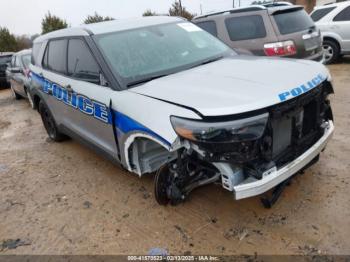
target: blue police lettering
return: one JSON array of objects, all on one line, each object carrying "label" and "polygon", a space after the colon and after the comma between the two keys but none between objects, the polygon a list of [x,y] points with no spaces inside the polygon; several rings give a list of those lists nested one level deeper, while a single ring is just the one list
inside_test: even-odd
[{"label": "blue police lettering", "polygon": [[61,100],[62,100],[62,88],[56,84],[52,84],[52,94],[56,99]]},{"label": "blue police lettering", "polygon": [[45,79],[43,87],[43,91],[48,94],[50,94],[52,90],[52,86],[51,82]]},{"label": "blue police lettering", "polygon": [[284,92],[278,95],[279,98],[282,102],[294,97],[296,97],[314,88],[320,84],[321,82],[325,80],[325,78],[321,75],[320,74],[318,75],[310,81],[307,82],[307,83],[300,86],[292,89],[289,91]]},{"label": "blue police lettering", "polygon": [[301,94],[302,92],[303,94],[303,90],[299,87],[297,88],[295,88],[291,90],[291,95],[293,96],[297,96]]},{"label": "blue police lettering", "polygon": [[107,105],[101,104],[99,103],[94,101],[93,103],[94,105],[94,116],[99,119],[107,123],[109,122],[108,113],[106,106]]},{"label": "blue police lettering", "polygon": [[81,95],[78,95],[78,106],[80,111],[89,115],[92,115],[94,110],[93,105],[90,99],[87,98]]},{"label": "blue police lettering", "polygon": [[61,101],[65,104],[78,110],[85,114],[90,115],[97,119],[106,123],[111,123],[111,114],[107,106],[101,103],[92,100],[80,94],[68,92],[66,89],[55,83],[53,83],[46,79],[35,75],[35,76],[41,84],[43,92],[52,96],[59,101]]}]

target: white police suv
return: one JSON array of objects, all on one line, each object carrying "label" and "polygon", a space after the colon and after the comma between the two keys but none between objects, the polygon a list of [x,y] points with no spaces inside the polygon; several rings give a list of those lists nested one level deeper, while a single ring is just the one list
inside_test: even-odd
[{"label": "white police suv", "polygon": [[334,129],[331,109],[328,97],[333,91],[330,74],[322,64],[310,61],[246,56],[239,56],[220,41],[193,24],[179,18],[153,17],[105,22],[56,31],[39,37],[34,41],[31,70],[32,92],[35,105],[40,113],[49,137],[55,141],[61,141],[68,137],[78,139],[139,176],[155,172],[155,196],[159,204],[175,204],[183,201],[194,188],[219,181],[237,200],[261,194],[282,183],[315,161],[330,139]]}]

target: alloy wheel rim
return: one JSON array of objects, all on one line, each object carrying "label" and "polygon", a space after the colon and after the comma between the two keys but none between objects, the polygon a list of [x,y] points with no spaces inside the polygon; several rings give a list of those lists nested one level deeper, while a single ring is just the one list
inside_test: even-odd
[{"label": "alloy wheel rim", "polygon": [[324,45],[323,47],[325,59],[327,62],[331,60],[332,59],[334,55],[334,51],[332,47],[329,45]]}]

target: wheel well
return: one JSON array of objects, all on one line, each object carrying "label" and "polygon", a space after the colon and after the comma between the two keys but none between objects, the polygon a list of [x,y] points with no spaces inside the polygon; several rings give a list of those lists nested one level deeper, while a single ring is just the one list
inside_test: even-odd
[{"label": "wheel well", "polygon": [[157,170],[166,163],[176,158],[176,152],[172,152],[168,151],[165,147],[158,143],[150,139],[143,137],[137,137],[132,143],[129,147],[127,153],[129,156],[128,158],[130,167],[140,175],[147,173],[151,173]]},{"label": "wheel well", "polygon": [[341,50],[341,48],[339,43],[335,38],[329,37],[324,37],[323,41],[324,40],[326,40],[334,42],[338,47],[340,52]]}]

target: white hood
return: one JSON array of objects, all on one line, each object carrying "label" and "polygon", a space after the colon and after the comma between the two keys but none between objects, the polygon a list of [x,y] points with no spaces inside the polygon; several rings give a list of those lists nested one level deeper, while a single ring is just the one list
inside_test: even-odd
[{"label": "white hood", "polygon": [[[256,110],[270,106],[292,98],[300,94],[301,86],[308,86],[309,82],[330,78],[328,70],[322,64],[315,62],[303,60],[258,57],[250,56],[237,56],[224,59],[185,71],[154,80],[143,85],[128,90],[129,91],[167,101],[195,109],[205,116],[215,116],[236,114]],[[305,87],[302,92],[308,92]]]}]

